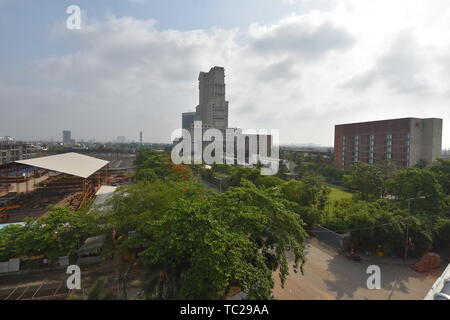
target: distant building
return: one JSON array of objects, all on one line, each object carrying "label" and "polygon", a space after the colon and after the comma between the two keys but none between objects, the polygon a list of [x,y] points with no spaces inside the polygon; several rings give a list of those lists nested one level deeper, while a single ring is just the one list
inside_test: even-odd
[{"label": "distant building", "polygon": [[[271,156],[273,144],[273,139],[272,135],[243,134],[238,132],[237,128],[228,128],[229,107],[229,103],[226,99],[225,80],[225,68],[216,66],[208,72],[200,72],[199,77],[199,103],[196,108],[196,112],[186,112],[182,114],[182,128],[188,130],[193,140],[195,128],[201,132],[202,138],[209,129],[217,129],[221,131],[223,135],[223,142],[224,160],[231,161],[226,159],[226,150],[227,142],[226,131],[232,134],[239,135],[244,139],[244,151],[245,161],[252,159],[257,155]],[[238,151],[237,150],[237,137],[235,137],[234,146],[234,156],[233,161],[237,162]],[[204,139],[201,146],[203,150],[212,142],[212,136],[211,139]],[[199,148],[192,139],[191,153],[194,153]],[[173,145],[178,144],[183,139],[179,138],[173,141]],[[250,148],[255,144],[256,148]],[[197,122],[201,122],[201,128],[199,123]]]},{"label": "distant building", "polygon": [[5,137],[0,137],[0,141],[5,142],[11,142],[15,141],[15,138],[10,136],[3,136]]},{"label": "distant building", "polygon": [[126,141],[126,137],[124,136],[118,136],[116,140],[118,144],[119,143],[125,143]]},{"label": "distant building", "polygon": [[446,150],[443,150],[441,156],[442,159],[450,159],[450,149]]},{"label": "distant building", "polygon": [[196,112],[184,112],[186,113],[182,113],[182,129],[184,129],[188,130],[193,127],[196,116]]},{"label": "distant building", "polygon": [[71,135],[71,131],[67,130],[66,130],[64,131],[63,132],[63,143],[68,144],[70,144],[72,142]]},{"label": "distant building", "polygon": [[4,139],[0,139],[0,164],[4,164],[16,161],[29,159],[33,158],[38,157],[40,149],[29,143],[19,142],[14,141],[14,139],[10,139],[6,140]]},{"label": "distant building", "polygon": [[354,162],[359,161],[371,164],[375,164],[387,160],[399,167],[413,167],[421,161],[425,161],[429,164],[433,162],[441,156],[443,119],[433,118],[425,119],[413,118],[397,119],[339,125],[335,125],[335,164],[337,168],[346,169],[350,167]]}]

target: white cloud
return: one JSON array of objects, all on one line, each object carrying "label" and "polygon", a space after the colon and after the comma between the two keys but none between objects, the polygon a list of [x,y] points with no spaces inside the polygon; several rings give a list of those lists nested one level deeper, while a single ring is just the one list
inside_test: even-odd
[{"label": "white cloud", "polygon": [[400,93],[411,93],[420,94],[431,89],[424,75],[428,68],[430,61],[426,61],[426,51],[418,45],[410,32],[406,32],[397,36],[388,47],[387,52],[379,57],[373,66],[368,70],[356,75],[348,82],[343,86],[359,90],[364,90],[380,81],[384,81],[388,89],[395,90]]},{"label": "white cloud", "polygon": [[290,55],[291,54],[314,60],[331,51],[349,48],[353,44],[353,39],[350,33],[344,27],[336,25],[324,15],[315,12],[312,14],[301,16],[292,16],[282,20],[277,24],[269,26],[265,26],[253,25],[250,27],[251,45],[256,54]]}]

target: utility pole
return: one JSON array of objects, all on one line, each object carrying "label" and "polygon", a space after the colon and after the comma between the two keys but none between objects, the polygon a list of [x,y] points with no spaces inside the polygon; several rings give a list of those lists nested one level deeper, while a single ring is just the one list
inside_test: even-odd
[{"label": "utility pole", "polygon": [[406,262],[407,258],[408,251],[409,239],[409,221],[410,213],[411,199],[408,199],[408,213],[406,223],[406,239],[405,248],[404,259]]},{"label": "utility pole", "polygon": [[408,213],[406,223],[406,238],[405,247],[404,260],[407,260],[409,243],[409,221],[411,206],[411,201],[413,200],[420,199],[424,199],[427,197],[418,197],[414,198],[411,198],[407,199],[408,203]]}]

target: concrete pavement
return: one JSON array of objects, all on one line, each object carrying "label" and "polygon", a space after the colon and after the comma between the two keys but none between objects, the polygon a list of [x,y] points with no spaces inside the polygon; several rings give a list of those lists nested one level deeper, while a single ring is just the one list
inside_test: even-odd
[{"label": "concrete pavement", "polygon": [[[359,262],[351,261],[339,254],[335,250],[321,244],[315,239],[310,239],[307,249],[307,261],[304,267],[304,275],[294,273],[291,266],[291,273],[287,279],[285,289],[281,288],[278,272],[274,273],[275,286],[274,291],[275,298],[281,300],[410,300],[422,300],[442,271],[437,270],[425,275],[419,274],[406,265],[384,264],[380,262],[381,274],[381,290],[368,290],[366,283],[370,274],[366,273],[367,267],[374,263],[363,261]],[[289,259],[293,260],[292,254]]]}]

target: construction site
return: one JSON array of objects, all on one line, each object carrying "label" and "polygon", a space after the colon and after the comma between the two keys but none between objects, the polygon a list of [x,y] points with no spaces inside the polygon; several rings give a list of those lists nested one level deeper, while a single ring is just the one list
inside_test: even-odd
[{"label": "construction site", "polygon": [[[103,185],[118,185],[133,180],[133,167],[129,165],[125,168],[121,168],[122,158],[115,158],[110,161],[75,153],[66,153],[57,155],[18,161],[0,165],[0,225],[23,222],[27,218],[41,218],[46,216],[50,205],[69,207],[74,210],[84,207],[91,203],[98,189]],[[132,165],[132,157],[128,156],[125,161]]]}]

